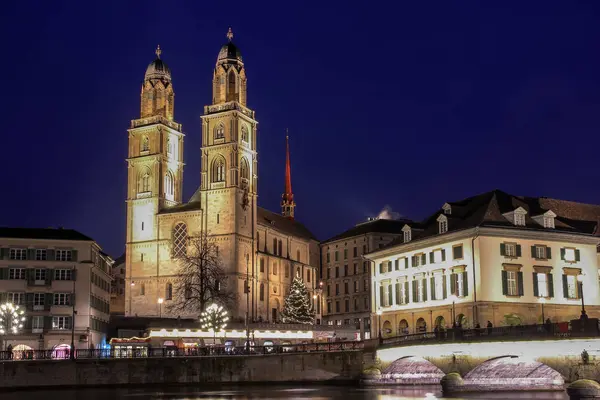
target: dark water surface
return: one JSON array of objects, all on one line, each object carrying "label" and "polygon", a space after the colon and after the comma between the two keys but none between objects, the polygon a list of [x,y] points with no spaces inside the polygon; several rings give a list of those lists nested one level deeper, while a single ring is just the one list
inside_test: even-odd
[{"label": "dark water surface", "polygon": [[473,399],[527,399],[550,400],[564,400],[569,398],[565,392],[515,392],[493,393],[475,393],[460,397],[442,397],[440,386],[377,388],[365,388],[354,386],[323,386],[306,384],[300,385],[292,386],[274,386],[270,385],[260,386],[224,387],[154,387],[129,389],[118,388],[108,389],[80,389],[58,390],[23,391],[0,394],[1,400],[117,400],[126,399],[131,400],[164,399],[174,400],[215,399],[316,399],[324,400],[329,399],[349,400],[358,399],[381,400],[404,399],[442,400]]}]

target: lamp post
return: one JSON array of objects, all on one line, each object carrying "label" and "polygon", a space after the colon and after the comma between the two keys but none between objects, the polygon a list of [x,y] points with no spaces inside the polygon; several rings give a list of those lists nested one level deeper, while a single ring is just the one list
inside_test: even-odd
[{"label": "lamp post", "polygon": [[378,330],[379,328],[378,336],[380,343],[382,339],[381,321],[382,310],[380,309],[379,308],[376,312],[376,313],[378,317]]},{"label": "lamp post", "polygon": [[250,254],[246,253],[246,276],[245,287],[247,303],[246,316],[245,321],[246,319],[246,350],[249,354],[250,346],[250,339],[249,316],[249,310],[250,306],[249,299],[250,290],[249,279],[249,255]]},{"label": "lamp post", "polygon": [[448,300],[452,301],[452,306],[451,317],[453,322],[452,324],[452,328],[456,328],[457,324],[456,323],[455,304],[456,300],[458,299],[456,295],[453,294],[448,297]]},{"label": "lamp post", "polygon": [[164,299],[162,298],[158,298],[159,310],[159,318],[162,318],[162,305],[164,301]]},{"label": "lamp post", "polygon": [[583,274],[578,274],[577,279],[579,287],[579,292],[581,299],[581,319],[586,319],[587,317],[585,309],[584,302],[583,284],[584,276]]},{"label": "lamp post", "polygon": [[546,299],[542,297],[543,298],[539,298],[538,301],[541,305],[542,317],[542,324],[546,323],[545,322],[544,305],[546,301]]},{"label": "lamp post", "polygon": [[130,284],[129,299],[129,315],[131,318],[132,310],[132,295],[133,295],[132,291],[134,286],[135,286],[135,282],[133,281],[132,280]]}]

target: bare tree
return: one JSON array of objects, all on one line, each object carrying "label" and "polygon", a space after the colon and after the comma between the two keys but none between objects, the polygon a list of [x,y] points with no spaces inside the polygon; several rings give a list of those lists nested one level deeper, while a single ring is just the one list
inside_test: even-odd
[{"label": "bare tree", "polygon": [[209,240],[208,235],[203,232],[199,235],[187,238],[187,251],[173,247],[173,256],[178,262],[178,276],[175,286],[175,294],[169,308],[170,312],[197,312],[199,316],[207,307],[213,303],[220,305],[227,309],[231,307],[236,299],[235,294],[227,289],[227,275],[224,270],[219,255],[218,247],[214,242]]}]

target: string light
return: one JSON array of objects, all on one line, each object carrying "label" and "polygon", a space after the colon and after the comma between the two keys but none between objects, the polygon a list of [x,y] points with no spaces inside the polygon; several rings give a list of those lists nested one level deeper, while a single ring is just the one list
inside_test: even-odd
[{"label": "string light", "polygon": [[19,306],[11,303],[7,303],[0,305],[0,336],[8,333],[17,334],[19,330],[23,328],[23,324],[26,319],[24,312]]}]

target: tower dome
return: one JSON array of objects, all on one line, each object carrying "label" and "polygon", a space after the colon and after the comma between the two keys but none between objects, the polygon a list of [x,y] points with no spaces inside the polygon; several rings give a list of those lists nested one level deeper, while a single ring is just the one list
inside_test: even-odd
[{"label": "tower dome", "polygon": [[160,59],[161,52],[160,46],[158,46],[155,52],[157,56],[155,60],[148,65],[145,75],[145,80],[152,79],[166,79],[171,80],[171,72],[170,70],[164,61]]},{"label": "tower dome", "polygon": [[235,45],[232,41],[233,35],[231,28],[230,27],[227,34],[228,42],[224,45],[223,45],[218,55],[217,63],[229,60],[239,61],[240,63],[243,62],[240,50]]}]

